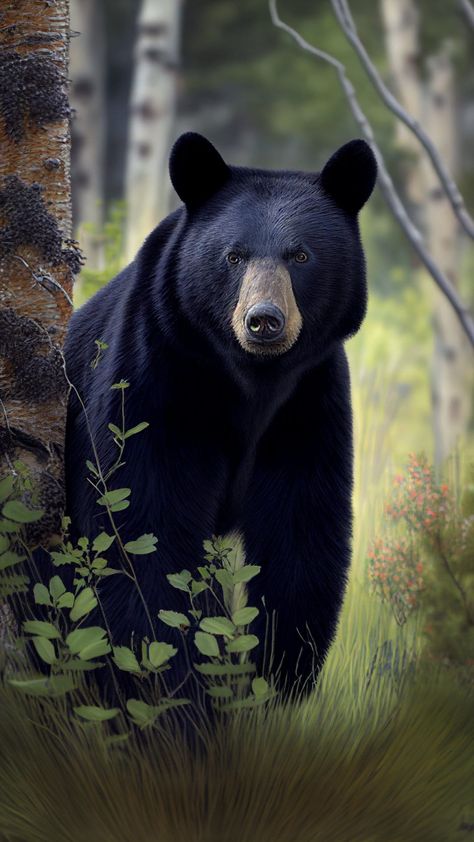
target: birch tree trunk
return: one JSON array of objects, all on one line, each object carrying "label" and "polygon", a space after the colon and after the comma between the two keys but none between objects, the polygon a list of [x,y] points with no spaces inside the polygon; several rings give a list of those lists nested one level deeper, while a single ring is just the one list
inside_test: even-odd
[{"label": "birch tree trunk", "polygon": [[15,459],[28,466],[38,493],[38,503],[46,512],[40,522],[28,525],[27,540],[31,547],[49,544],[60,531],[64,499],[63,460],[67,391],[61,350],[70,313],[72,280],[80,265],[80,255],[71,237],[69,108],[67,94],[69,35],[69,0],[47,3],[42,0],[3,0],[0,24],[0,477],[16,472]]},{"label": "birch tree trunk", "polygon": [[[418,15],[415,0],[382,0],[381,4],[388,58],[395,88],[403,105],[426,129],[451,172],[456,173],[457,115],[453,67],[447,44],[427,61],[427,79],[423,80],[419,71],[419,48]],[[472,408],[472,387],[473,375],[472,354],[459,322],[446,299],[432,283],[428,288],[432,304],[434,339],[431,373],[431,382],[435,459],[438,466],[443,462],[466,432]],[[417,215],[424,228],[429,252],[454,286],[458,287],[460,260],[459,226],[431,165],[414,136],[401,124],[397,124],[397,136],[400,146],[410,152],[411,158],[406,176],[407,192],[417,211]]]},{"label": "birch tree trunk", "polygon": [[[432,299],[435,345],[433,353],[431,379],[435,441],[435,457],[438,465],[450,454],[457,442],[461,441],[469,423],[472,405],[473,365],[472,350],[454,312],[440,291],[430,284]],[[453,66],[447,45],[439,53],[431,57],[427,63],[428,74],[425,99],[424,118],[425,128],[434,140],[450,171],[456,172],[457,133],[456,96]],[[460,235],[458,223],[432,169],[424,156],[422,162],[422,171],[426,194],[425,217],[429,248],[433,257],[455,287],[459,287],[460,259]]]},{"label": "birch tree trunk", "polygon": [[[75,236],[80,242],[90,268],[103,269],[103,251],[100,230],[103,223],[104,192],[105,98],[105,62],[103,12],[103,0],[71,0],[71,29],[78,35],[72,39],[70,52],[71,104],[74,114],[72,125],[72,159],[73,213]],[[93,226],[93,230],[88,230],[89,226]]]},{"label": "birch tree trunk", "polygon": [[175,116],[175,111],[182,0],[142,0],[138,24],[134,76],[131,99],[126,185],[127,223],[126,230],[126,257],[132,259],[145,238],[168,212],[170,192],[168,169],[168,156]]}]

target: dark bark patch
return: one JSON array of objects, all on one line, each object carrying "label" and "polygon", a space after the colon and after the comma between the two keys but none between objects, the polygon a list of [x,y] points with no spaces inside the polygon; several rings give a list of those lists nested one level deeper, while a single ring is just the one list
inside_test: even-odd
[{"label": "dark bark patch", "polygon": [[11,397],[34,404],[41,403],[64,396],[67,391],[67,383],[64,375],[62,354],[59,348],[53,345],[41,327],[32,320],[18,314],[11,308],[6,308],[0,311],[0,354],[8,361],[11,375]]},{"label": "dark bark patch", "polygon": [[147,23],[141,24],[138,28],[138,34],[140,35],[152,37],[164,36],[168,30],[168,26],[163,23]]},{"label": "dark bark patch", "polygon": [[179,67],[178,62],[168,55],[166,51],[156,47],[148,47],[143,50],[142,54],[143,58],[153,63],[160,64],[162,65],[164,69],[171,71],[176,71]]},{"label": "dark bark patch", "polygon": [[154,107],[152,103],[147,100],[132,107],[131,113],[138,116],[145,121],[150,121],[156,119],[160,116],[160,110]]},{"label": "dark bark patch", "polygon": [[150,144],[146,143],[139,143],[137,146],[137,150],[139,157],[144,158],[148,157],[151,155],[152,151],[152,147]]},{"label": "dark bark patch", "polygon": [[43,189],[41,185],[36,183],[30,185],[13,175],[4,178],[0,194],[0,214],[3,218],[3,225],[0,229],[0,258],[14,254],[19,247],[24,245],[37,247],[45,261],[54,267],[66,263],[73,273],[78,273],[82,264],[80,251],[75,247],[64,247],[63,237],[56,220],[47,209],[42,195]]},{"label": "dark bark patch", "polygon": [[444,198],[444,194],[442,189],[439,187],[438,187],[431,189],[429,192],[429,197],[431,200],[438,201],[442,200]]},{"label": "dark bark patch", "polygon": [[85,188],[90,185],[91,181],[90,173],[84,170],[80,170],[82,171],[77,172],[75,182],[76,180],[76,187]]},{"label": "dark bark patch", "polygon": [[44,161],[44,166],[46,170],[51,171],[57,170],[60,167],[61,163],[60,159],[56,158],[53,158],[49,157],[51,158],[46,158]]},{"label": "dark bark patch", "polygon": [[93,94],[95,87],[93,80],[87,77],[78,77],[73,83],[73,91],[75,95],[79,98],[88,98]]},{"label": "dark bark patch", "polygon": [[29,120],[39,126],[69,118],[70,112],[66,90],[66,80],[53,60],[46,56],[37,54],[21,55],[11,50],[5,50],[0,56],[0,113],[4,119],[6,131],[12,140],[19,142],[25,134],[25,123]]}]

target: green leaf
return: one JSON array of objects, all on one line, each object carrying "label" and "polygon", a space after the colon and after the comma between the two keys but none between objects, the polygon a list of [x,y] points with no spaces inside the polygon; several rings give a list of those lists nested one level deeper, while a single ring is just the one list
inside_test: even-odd
[{"label": "green leaf", "polygon": [[123,671],[135,673],[141,673],[141,669],[136,657],[132,650],[130,648],[123,646],[113,647],[113,660],[117,667]]},{"label": "green leaf", "polygon": [[259,644],[259,639],[254,635],[243,635],[229,642],[226,646],[227,651],[230,653],[240,653],[249,651],[254,648]]},{"label": "green leaf", "polygon": [[51,606],[51,599],[50,594],[48,590],[44,584],[40,583],[36,583],[33,590],[34,598],[36,604],[40,605],[44,605]]},{"label": "green leaf", "polygon": [[218,657],[220,654],[219,648],[217,640],[213,635],[203,632],[197,631],[194,639],[197,649],[203,654],[210,657]]},{"label": "green leaf", "polygon": [[90,660],[97,657],[101,657],[107,654],[111,651],[111,647],[107,639],[105,639],[91,644],[80,650],[79,655],[80,659],[86,661]]},{"label": "green leaf", "polygon": [[130,699],[126,703],[127,709],[135,723],[141,727],[144,727],[152,725],[158,715],[157,708],[146,703],[140,700]]},{"label": "green leaf", "polygon": [[60,633],[51,622],[35,620],[31,621],[27,621],[23,623],[23,629],[26,633],[43,637],[50,639],[56,639],[61,637]]},{"label": "green leaf", "polygon": [[20,525],[9,520],[3,519],[0,522],[0,533],[14,534],[20,530]]},{"label": "green leaf", "polygon": [[71,592],[65,592],[59,599],[56,606],[60,609],[65,608],[71,609],[74,603],[74,594]]},{"label": "green leaf", "polygon": [[5,553],[10,547],[10,540],[7,536],[3,535],[0,535],[0,553]]},{"label": "green leaf", "polygon": [[174,588],[184,591],[188,593],[189,591],[189,583],[191,579],[191,573],[187,570],[183,570],[179,573],[171,574],[167,574],[166,578]]},{"label": "green leaf", "polygon": [[230,664],[220,664],[206,663],[198,664],[194,663],[193,665],[197,671],[204,675],[222,676],[226,675],[237,676],[255,672],[257,667],[253,664],[248,662],[246,663]]},{"label": "green leaf", "polygon": [[153,667],[158,668],[168,661],[172,657],[177,653],[177,649],[170,644],[162,642],[153,642],[149,645],[148,654],[149,660]]},{"label": "green leaf", "polygon": [[31,523],[40,520],[44,513],[44,510],[31,510],[26,507],[24,503],[18,500],[12,500],[5,503],[2,510],[4,517],[19,523]]},{"label": "green leaf", "polygon": [[111,568],[107,567],[107,568],[100,569],[96,571],[96,575],[104,577],[119,574],[121,574],[123,571],[119,569]]},{"label": "green leaf", "polygon": [[25,560],[26,556],[22,556],[18,555],[14,552],[9,550],[0,555],[0,571],[7,569],[14,566],[19,563]]},{"label": "green leaf", "polygon": [[127,500],[123,500],[125,501],[118,502],[114,504],[109,507],[111,512],[115,513],[116,512],[122,511],[128,508],[130,504],[131,503]]},{"label": "green leaf", "polygon": [[223,588],[232,589],[234,585],[233,578],[229,571],[224,569],[220,569],[216,571],[215,576],[216,579]]},{"label": "green leaf", "polygon": [[262,677],[255,677],[252,682],[252,690],[256,697],[260,697],[265,696],[269,692],[270,688],[267,681]]},{"label": "green leaf", "polygon": [[99,556],[97,556],[93,561],[91,567],[92,565],[92,569],[96,572],[100,570],[105,568],[107,565],[107,559]]},{"label": "green leaf", "polygon": [[110,490],[96,501],[101,505],[106,506],[111,506],[120,502],[124,501],[131,493],[131,488],[118,488],[120,489]]},{"label": "green leaf", "polygon": [[222,686],[217,686],[210,688],[206,691],[209,696],[216,698],[233,698],[233,693],[231,688]]},{"label": "green leaf", "polygon": [[11,474],[0,480],[0,502],[2,502],[8,498],[12,494],[14,487],[15,481],[15,477]]},{"label": "green leaf", "polygon": [[149,427],[149,422],[140,422],[139,424],[130,429],[125,432],[124,439],[128,439],[130,437],[139,433],[145,429]]},{"label": "green leaf", "polygon": [[63,669],[67,672],[82,672],[91,671],[101,667],[105,666],[105,662],[93,662],[80,660],[79,658],[73,658],[75,659],[64,664]]},{"label": "green leaf", "polygon": [[153,553],[156,549],[157,538],[153,534],[149,533],[141,536],[135,540],[125,543],[125,550],[134,554],[138,554],[140,555]]},{"label": "green leaf", "polygon": [[120,712],[120,708],[112,708],[108,709],[96,706],[75,706],[73,709],[76,714],[89,721],[98,722],[106,721],[114,718]]},{"label": "green leaf", "polygon": [[236,629],[233,623],[225,617],[208,617],[203,619],[202,619],[199,625],[204,631],[213,634],[224,635],[231,638],[235,634]]},{"label": "green leaf", "polygon": [[191,591],[193,596],[195,596],[202,592],[202,591],[207,590],[209,586],[206,582],[200,582],[193,580],[191,583]]},{"label": "green leaf", "polygon": [[93,542],[92,547],[93,552],[98,553],[106,552],[111,546],[114,541],[116,536],[114,535],[111,536],[104,532],[102,532],[95,538]]},{"label": "green leaf", "polygon": [[182,699],[166,699],[157,706],[151,706],[140,700],[132,699],[127,700],[126,705],[127,709],[135,723],[142,728],[151,726],[159,715],[173,708],[179,707],[190,703],[189,699],[184,698]]},{"label": "green leaf", "polygon": [[58,697],[76,688],[76,683],[73,677],[68,675],[56,675],[45,678],[44,676],[27,679],[9,679],[8,683],[13,687],[28,695]]},{"label": "green leaf", "polygon": [[76,654],[85,648],[103,641],[106,637],[107,631],[101,627],[93,626],[86,627],[77,629],[69,633],[65,642],[72,654]]},{"label": "green leaf", "polygon": [[26,592],[30,581],[27,576],[19,575],[13,576],[0,577],[0,597],[4,598],[11,595]]},{"label": "green leaf", "polygon": [[183,627],[189,627],[190,623],[189,619],[183,614],[175,611],[160,610],[158,614],[159,619],[163,622],[169,626],[177,628]]},{"label": "green leaf", "polygon": [[71,553],[61,552],[49,552],[54,565],[56,566],[60,566],[68,564],[78,564],[79,560],[77,556],[72,555]]},{"label": "green leaf", "polygon": [[57,658],[55,649],[51,641],[44,637],[35,637],[32,639],[36,650],[41,659],[45,662],[51,665],[56,662]]},{"label": "green leaf", "polygon": [[255,565],[245,565],[233,573],[233,580],[234,584],[236,584],[249,581],[257,575],[260,571],[262,567]]},{"label": "green leaf", "polygon": [[129,387],[129,382],[125,380],[121,379],[119,382],[112,384],[111,389],[116,390],[123,390]]},{"label": "green leaf", "polygon": [[70,611],[70,619],[74,622],[87,615],[96,607],[98,603],[93,591],[91,587],[85,587],[77,596],[74,601],[74,604]]},{"label": "green leaf", "polygon": [[259,613],[259,609],[255,607],[245,607],[238,610],[233,614],[232,619],[236,626],[242,626],[247,625],[251,622],[257,617]]},{"label": "green leaf", "polygon": [[112,423],[108,423],[108,429],[116,436],[120,439],[122,439],[123,435],[122,430]]},{"label": "green leaf", "polygon": [[62,595],[66,592],[66,588],[60,577],[56,575],[50,579],[49,586],[49,591],[54,601],[57,602]]},{"label": "green leaf", "polygon": [[86,460],[86,465],[89,470],[95,477],[99,477],[100,476],[96,466],[89,460]]}]

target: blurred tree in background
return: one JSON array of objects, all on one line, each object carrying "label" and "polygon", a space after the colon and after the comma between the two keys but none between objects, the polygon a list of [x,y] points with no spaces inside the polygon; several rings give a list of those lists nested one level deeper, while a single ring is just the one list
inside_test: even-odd
[{"label": "blurred tree in background", "polygon": [[[336,146],[359,134],[332,67],[314,60],[271,24],[267,0],[202,0],[182,5],[180,64],[175,47],[162,45],[162,62],[170,48],[175,72],[176,113],[173,128],[168,119],[154,125],[156,148],[166,146],[183,130],[198,130],[209,136],[228,160],[240,165],[318,170]],[[352,363],[357,432],[361,446],[359,471],[360,493],[370,488],[387,467],[401,467],[408,451],[424,449],[441,462],[452,448],[470,448],[473,438],[472,399],[472,349],[468,349],[448,304],[437,292],[378,193],[362,213],[361,222],[368,261],[370,300],[368,318],[359,335],[347,345]],[[360,37],[383,78],[409,110],[418,101],[422,121],[427,110],[434,139],[457,180],[468,206],[474,203],[474,81],[471,73],[474,39],[459,4],[432,0],[405,0],[401,3],[354,0],[350,4]],[[473,304],[472,255],[447,202],[437,194],[432,172],[379,98],[339,26],[329,0],[280,0],[279,15],[306,38],[344,63],[397,186],[417,225],[424,230],[426,242],[468,306]],[[116,203],[126,197],[127,158],[130,154],[132,81],[138,70],[134,58],[140,5],[129,0],[102,0],[106,35],[106,139],[104,207],[115,216],[107,235],[109,253],[123,250]],[[397,54],[408,72],[401,80],[396,63],[397,47],[386,21],[390,5],[394,11],[414,6],[417,20],[409,41],[407,30]],[[78,303],[117,271],[117,259],[96,274],[88,266],[83,274],[87,293],[78,293]],[[151,205],[164,195],[156,174],[147,181]],[[438,115],[439,84],[447,86],[444,112]],[[363,453],[376,439],[384,443],[367,458]],[[444,56],[444,81],[435,57]],[[155,204],[157,224],[165,206]],[[452,338],[457,362],[452,365]],[[160,184],[166,178],[162,162]]]}]

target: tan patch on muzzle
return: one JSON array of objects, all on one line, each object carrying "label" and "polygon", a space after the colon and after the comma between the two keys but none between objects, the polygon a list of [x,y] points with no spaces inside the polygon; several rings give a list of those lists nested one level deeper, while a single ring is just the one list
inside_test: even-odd
[{"label": "tan patch on muzzle", "polygon": [[[232,317],[232,326],[236,337],[242,347],[247,351],[254,354],[277,355],[289,350],[296,341],[302,326],[302,317],[297,305],[292,286],[289,272],[279,261],[268,258],[250,260],[242,281],[238,301]],[[280,309],[285,319],[285,328],[283,333],[277,341],[266,344],[253,341],[247,334],[245,320],[250,309],[255,305],[271,303]]]}]

